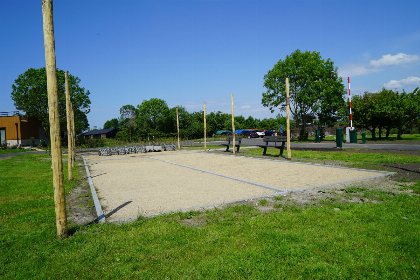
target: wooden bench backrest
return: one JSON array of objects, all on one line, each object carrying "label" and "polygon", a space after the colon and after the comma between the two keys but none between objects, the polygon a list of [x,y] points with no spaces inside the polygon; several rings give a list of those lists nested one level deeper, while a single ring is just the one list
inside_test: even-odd
[{"label": "wooden bench backrest", "polygon": [[287,142],[287,136],[265,136],[263,139],[263,141],[268,142]]},{"label": "wooden bench backrest", "polygon": [[[233,141],[233,136],[228,136],[226,139],[226,141]],[[241,141],[242,139],[242,137],[238,136],[236,136],[235,139],[235,141]]]}]

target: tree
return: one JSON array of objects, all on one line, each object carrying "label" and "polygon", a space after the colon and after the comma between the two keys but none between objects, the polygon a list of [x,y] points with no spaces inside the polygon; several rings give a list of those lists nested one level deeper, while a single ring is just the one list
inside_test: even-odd
[{"label": "tree", "polygon": [[395,114],[395,125],[398,131],[397,139],[401,140],[404,128],[405,128],[412,123],[418,121],[420,113],[420,88],[417,87],[413,92],[407,94],[404,90],[401,94],[397,92],[397,107],[398,109]]},{"label": "tree", "polygon": [[141,104],[137,106],[138,114],[137,122],[139,127],[141,127],[142,132],[147,135],[151,133],[157,136],[164,130],[165,117],[167,115],[169,108],[164,100],[156,98],[153,98],[149,100],[144,100]]},{"label": "tree", "polygon": [[379,137],[381,137],[381,132],[382,128],[386,128],[386,137],[389,136],[391,128],[397,128],[398,132],[397,139],[401,139],[405,128],[418,120],[420,113],[420,92],[418,87],[412,93],[407,93],[404,91],[401,93],[390,90],[383,89],[379,93],[373,93],[365,92],[364,95],[356,95],[352,101],[352,106],[355,126],[368,129],[372,134],[372,139],[376,139],[376,129],[379,128]]},{"label": "tree", "polygon": [[274,112],[274,108],[279,107],[282,112],[286,107],[286,88],[285,81],[288,76],[290,87],[290,109],[292,114],[297,121],[302,124],[300,137],[306,140],[306,123],[310,120],[309,116],[313,115],[317,116],[322,123],[330,123],[336,120],[336,114],[344,101],[343,96],[345,92],[342,80],[338,75],[333,63],[330,59],[323,60],[319,53],[314,51],[313,52],[297,50],[286,57],[284,61],[280,60],[264,77],[264,87],[268,90],[262,93],[263,96],[262,101],[263,106],[270,108],[271,112]]},{"label": "tree", "polygon": [[[30,68],[24,73],[19,75],[12,86],[12,91],[11,96],[15,106],[19,110],[24,111],[27,117],[34,117],[41,121],[46,134],[49,135],[48,99],[47,88],[47,77],[45,67],[38,69]],[[91,104],[89,97],[90,92],[79,86],[81,80],[77,77],[73,76],[69,74],[69,88],[74,111],[75,123],[75,131],[77,135],[87,129],[89,125],[86,114],[89,113],[90,104]],[[60,126],[63,130],[67,127],[66,114],[65,79],[65,71],[57,69],[57,80],[59,103]]]},{"label": "tree", "polygon": [[119,128],[119,122],[117,118],[112,118],[114,119],[108,120],[106,121],[103,127],[105,129],[115,128]]},{"label": "tree", "polygon": [[119,123],[122,130],[122,131],[119,132],[120,138],[122,134],[123,135],[124,135],[123,139],[131,142],[133,138],[133,135],[137,127],[136,119],[138,115],[138,112],[136,108],[132,105],[125,105],[120,108],[120,121]]}]

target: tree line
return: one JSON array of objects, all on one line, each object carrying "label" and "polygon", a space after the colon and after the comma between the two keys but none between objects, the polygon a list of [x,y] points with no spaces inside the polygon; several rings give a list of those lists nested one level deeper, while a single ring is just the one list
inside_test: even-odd
[{"label": "tree line", "polygon": [[402,133],[410,133],[414,129],[419,129],[420,121],[420,91],[418,87],[412,93],[394,91],[383,88],[380,92],[374,93],[365,92],[364,94],[356,95],[352,100],[352,111],[354,118],[354,126],[357,128],[366,129],[370,131],[374,140],[376,137],[376,131],[378,130],[380,139],[385,129],[385,135],[388,139],[392,129],[397,129],[397,139],[402,139]]},{"label": "tree line", "polygon": [[[291,128],[299,127],[301,140],[308,140],[306,125],[316,119],[320,125],[331,127],[337,124],[349,125],[349,103],[345,99],[346,92],[341,78],[337,73],[337,69],[330,59],[324,60],[319,52],[295,50],[283,60],[280,59],[264,77],[264,86],[267,90],[262,93],[262,105],[269,108],[272,113],[276,111],[285,112],[287,101],[285,79],[289,78]],[[138,105],[125,105],[120,108],[120,116],[106,122],[103,128],[119,128],[118,138],[130,141],[146,139],[151,136],[160,137],[173,137],[177,136],[176,119],[176,108],[179,109],[180,135],[183,139],[202,138],[204,129],[204,111],[190,113],[182,106],[169,108],[165,100],[153,98]],[[354,96],[352,101],[353,125],[358,129],[371,130],[372,138],[376,139],[376,131],[379,130],[379,138],[385,129],[387,138],[393,129],[397,130],[399,140],[402,134],[414,128],[419,128],[420,103],[420,91],[417,87],[413,92],[409,93],[383,89],[376,93],[367,93]],[[35,69],[31,68],[17,78],[12,86],[12,98],[17,109],[25,112],[26,117],[35,117],[42,121],[45,130],[49,136],[48,105],[45,68]],[[89,126],[87,116],[90,110],[90,92],[79,86],[80,78],[69,74],[70,93],[75,115],[76,134],[87,130]],[[258,129],[278,129],[281,124],[286,125],[285,117],[279,114],[276,118],[256,119],[252,117],[235,116],[235,128],[241,129],[253,128]],[[231,115],[219,111],[206,114],[207,136],[211,136],[218,130],[231,130]],[[64,71],[57,69],[60,121],[63,130],[66,126],[64,79]]]},{"label": "tree line", "polygon": [[[192,139],[204,137],[204,111],[192,112],[188,112],[184,107],[180,106],[169,108],[166,102],[162,99],[157,98],[153,98],[149,100],[145,100],[140,104],[136,106],[130,105],[125,105],[120,108],[120,117],[106,121],[103,127],[105,129],[112,128],[116,128],[120,130],[117,135],[118,139],[129,141],[138,141],[145,140],[151,137],[161,138],[162,137],[177,137],[177,123],[176,108],[178,108],[178,112],[180,136],[183,139]],[[235,129],[279,129],[280,124],[286,125],[286,117],[279,115],[275,118],[256,119],[251,116],[247,118],[240,116],[234,116]],[[212,136],[219,130],[232,130],[232,114],[217,112],[206,113],[206,128],[207,136]],[[296,123],[292,122],[293,126]]]}]

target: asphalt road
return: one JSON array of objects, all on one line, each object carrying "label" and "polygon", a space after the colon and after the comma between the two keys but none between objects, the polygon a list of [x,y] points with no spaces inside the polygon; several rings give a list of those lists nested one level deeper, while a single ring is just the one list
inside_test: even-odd
[{"label": "asphalt road", "polygon": [[[387,142],[381,143],[369,143],[364,144],[358,143],[348,143],[344,142],[342,146],[344,148],[366,149],[379,150],[395,150],[420,151],[420,142],[409,142],[399,141],[394,143]],[[301,143],[291,142],[291,148],[319,148],[323,149],[336,148],[336,143],[329,141],[325,141],[320,143]],[[264,144],[262,138],[254,138],[250,139],[244,138],[246,139],[242,139],[242,145],[256,146],[259,145]],[[5,157],[10,157],[25,154],[38,154],[47,153],[44,151],[32,151],[30,152],[25,152],[6,154],[0,154],[0,158]],[[214,141],[212,142],[206,142],[209,144],[219,144],[227,141]],[[97,148],[92,150],[97,151]]]},{"label": "asphalt road", "polygon": [[[386,150],[411,150],[420,151],[420,142],[401,142],[399,141],[394,143],[387,142],[383,143],[371,143],[367,142],[366,144],[358,143],[348,143],[344,142],[342,146],[344,148],[371,149]],[[320,143],[301,143],[291,142],[291,148],[336,148],[336,143],[329,141],[325,141]],[[244,138],[241,143],[243,145],[257,146],[258,145],[264,144],[262,138],[254,138],[250,139]],[[224,141],[216,141],[214,142],[210,142],[216,144],[226,142]]]}]

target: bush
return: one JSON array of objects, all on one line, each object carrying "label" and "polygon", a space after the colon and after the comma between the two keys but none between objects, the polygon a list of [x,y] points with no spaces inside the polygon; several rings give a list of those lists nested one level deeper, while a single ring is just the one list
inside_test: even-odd
[{"label": "bush", "polygon": [[44,139],[40,139],[39,144],[40,147],[46,147],[47,144],[45,140]]},{"label": "bush", "polygon": [[35,138],[34,137],[30,137],[29,142],[30,140],[30,146],[33,147],[35,146]]}]

